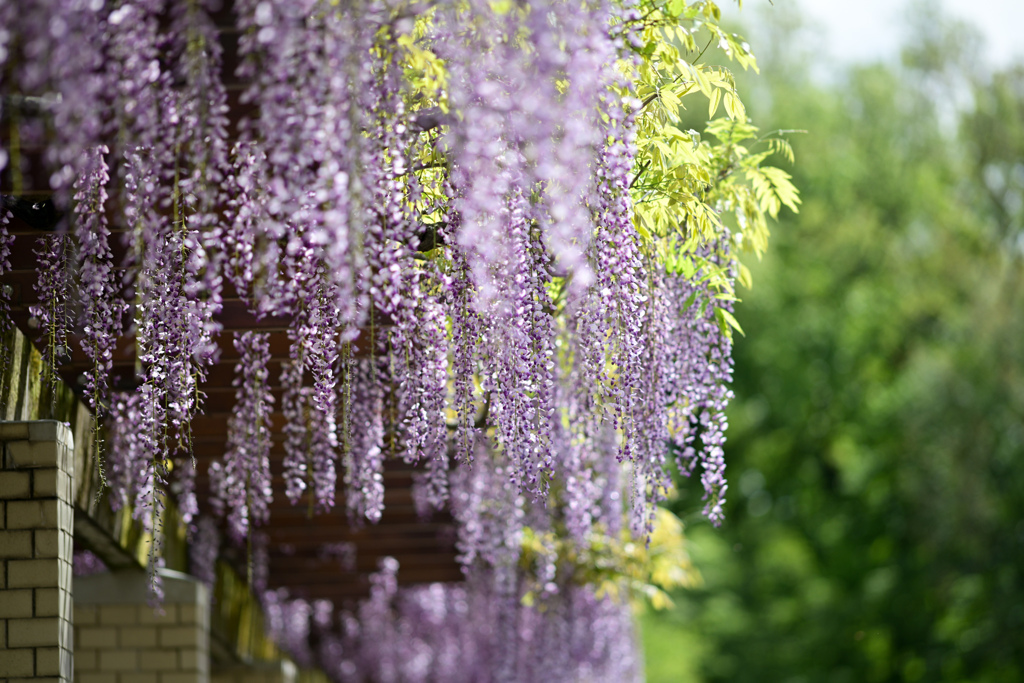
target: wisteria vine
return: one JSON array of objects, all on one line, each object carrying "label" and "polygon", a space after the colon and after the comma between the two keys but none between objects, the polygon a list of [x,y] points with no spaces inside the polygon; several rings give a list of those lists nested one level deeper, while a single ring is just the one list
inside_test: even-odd
[{"label": "wisteria vine", "polygon": [[[40,238],[34,319],[43,334],[45,368],[55,378],[76,337],[92,364],[83,392],[96,417],[108,423],[107,481],[114,507],[130,506],[154,537],[151,568],[156,572],[163,498],[170,493],[195,534],[194,570],[212,583],[220,533],[198,508],[197,473],[230,541],[250,547],[268,521],[277,473],[286,499],[319,515],[343,504],[353,525],[378,522],[384,513],[384,470],[390,458],[422,467],[413,495],[422,514],[448,506],[456,522],[457,552],[471,582],[465,587],[397,591],[394,565],[383,564],[360,611],[333,622],[328,605],[293,605],[282,592],[266,594],[271,623],[303,658],[325,662],[338,680],[537,680],[540,673],[497,647],[502,641],[537,651],[536,665],[559,680],[627,680],[638,675],[637,663],[616,649],[632,640],[624,607],[569,578],[553,550],[536,571],[545,609],[523,607],[521,549],[530,532],[560,536],[584,549],[595,537],[650,539],[658,505],[673,487],[668,464],[674,456],[684,475],[700,470],[706,516],[717,526],[725,516],[725,409],[731,397],[731,325],[738,250],[755,237],[726,227],[725,212],[772,213],[764,189],[741,197],[735,169],[750,162],[732,141],[717,147],[673,126],[681,96],[699,90],[717,107],[723,92],[732,126],[746,125],[730,76],[681,55],[700,29],[719,39],[744,66],[753,59],[736,37],[718,30],[714,3],[536,1],[531,3],[238,0],[223,14],[218,0],[124,0],[120,2],[0,2],[0,68],[5,107],[14,106],[12,146],[0,150],[0,164],[20,185],[29,163],[14,142],[42,139],[38,119],[53,123],[44,158],[54,196],[69,209],[70,227]],[[227,307],[250,322],[233,335],[236,387],[223,456],[208,464],[193,459],[192,420],[203,412],[206,375],[219,357]],[[134,343],[136,388],[112,391],[113,352],[125,336]],[[226,73],[221,32],[230,27],[239,35],[235,74]],[[279,393],[283,457],[276,455],[270,416]],[[0,212],[0,275],[8,265],[7,209]],[[494,627],[471,635],[456,619],[470,612]],[[399,633],[425,652],[396,661]],[[314,632],[321,651],[303,645]]]}]

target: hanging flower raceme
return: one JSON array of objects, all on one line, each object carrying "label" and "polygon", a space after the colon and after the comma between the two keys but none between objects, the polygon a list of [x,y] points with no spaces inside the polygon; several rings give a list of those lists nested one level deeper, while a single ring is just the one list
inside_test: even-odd
[{"label": "hanging flower raceme", "polygon": [[531,12],[510,12],[495,17],[486,3],[471,3],[464,12],[450,7],[435,49],[446,58],[451,74],[449,100],[462,117],[462,125],[449,131],[453,185],[457,186],[456,206],[462,217],[456,244],[469,254],[469,263],[482,303],[498,295],[502,264],[514,259],[506,221],[500,219],[510,192],[536,193],[538,210],[533,217],[541,228],[544,243],[561,272],[573,273],[573,289],[583,289],[593,277],[584,255],[594,229],[584,202],[591,179],[590,169],[604,135],[596,107],[596,97],[606,85],[592,67],[605,61],[608,49],[589,44],[605,33],[606,17],[599,11],[579,12],[572,4],[556,0],[531,7]]},{"label": "hanging flower raceme", "polygon": [[297,337],[293,343],[293,362],[298,368],[307,363],[313,380],[307,417],[311,439],[309,451],[312,498],[322,512],[334,507],[337,478],[336,470],[338,439],[336,418],[337,414],[339,339],[337,297],[334,287],[321,268],[313,273],[312,294],[299,316],[300,323]]},{"label": "hanging flower raceme", "polygon": [[108,380],[112,367],[113,353],[117,339],[122,331],[122,315],[125,308],[113,262],[107,218],[107,185],[110,179],[105,157],[110,151],[104,146],[90,149],[83,165],[83,171],[75,186],[76,215],[75,232],[79,247],[78,266],[82,312],[83,349],[93,363],[87,382],[85,395],[96,419],[101,419],[108,409]]},{"label": "hanging flower raceme", "polygon": [[604,429],[602,434],[592,439],[574,438],[570,432],[559,425],[554,437],[559,466],[564,478],[564,490],[562,494],[561,508],[567,535],[580,542],[584,542],[596,521],[616,521],[621,515],[621,505],[617,506],[612,515],[612,520],[604,520],[599,503],[602,499],[602,483],[614,488],[616,495],[620,495],[618,479],[608,482],[602,480],[600,470],[594,471],[606,462],[614,462],[613,469],[619,470],[618,463],[608,456],[614,451],[614,432],[609,428]]},{"label": "hanging flower raceme", "polygon": [[[282,384],[285,388],[283,407],[286,419],[285,466],[286,493],[294,504],[305,490],[310,489],[310,507],[324,512],[334,507],[337,478],[336,466],[339,443],[337,425],[338,380],[337,376],[339,351],[336,298],[331,284],[311,250],[307,250],[303,261],[306,265],[297,279],[308,291],[308,296],[299,302],[294,322],[289,331],[291,341],[288,363],[282,368]],[[313,387],[302,386],[307,367],[313,379]]]},{"label": "hanging flower raceme", "polygon": [[187,230],[190,236],[188,257],[183,265],[187,273],[185,293],[201,311],[203,330],[200,336],[200,358],[215,353],[211,341],[221,330],[215,316],[222,310],[222,259],[226,258],[224,241],[226,229],[220,212],[229,198],[225,182],[230,170],[228,155],[228,110],[226,89],[220,79],[222,50],[216,29],[208,13],[221,4],[212,0],[172,5],[171,35],[178,43],[172,47],[172,58],[177,67],[176,79],[185,85],[180,91],[179,136],[175,143],[176,156],[186,159],[185,167],[176,171],[176,194],[180,199],[175,209],[181,213],[182,228]]},{"label": "hanging flower raceme", "polygon": [[236,369],[236,405],[228,426],[228,446],[222,461],[213,463],[210,467],[211,486],[218,511],[227,518],[228,532],[236,542],[249,538],[254,526],[265,524],[269,516],[269,506],[273,496],[269,461],[270,443],[270,412],[274,400],[269,388],[267,365],[270,359],[269,343],[266,333],[246,332],[235,335],[234,344],[240,356]]},{"label": "hanging flower raceme", "polygon": [[[467,465],[472,463],[476,440],[483,425],[477,425],[478,419],[489,417],[489,401],[479,405],[476,387],[476,378],[479,374],[481,331],[485,320],[474,308],[475,292],[464,254],[454,251],[442,300],[446,307],[446,316],[450,323],[450,339],[449,346],[452,395],[450,405],[456,417],[453,433],[455,461]],[[455,231],[451,229],[451,221],[446,221],[441,231],[441,237],[449,244]]]},{"label": "hanging flower raceme", "polygon": [[[160,53],[159,14],[163,5],[160,0],[137,1],[122,3],[107,16],[105,41],[107,45],[108,58],[105,65],[111,87],[111,128],[118,146],[112,148],[122,163],[122,172],[127,174],[132,154],[139,149],[144,150],[156,165],[173,168],[174,159],[167,159],[172,150],[167,142],[174,138],[179,120],[175,119],[172,111],[164,108],[170,88],[170,74],[161,68]],[[167,177],[162,173],[157,175],[162,181]]]},{"label": "hanging flower raceme", "polygon": [[416,262],[411,245],[416,235],[415,219],[409,212],[405,178],[410,172],[408,156],[412,133],[403,119],[405,111],[399,90],[401,85],[399,69],[382,64],[378,75],[363,88],[362,105],[377,122],[379,134],[364,142],[362,159],[363,175],[371,201],[365,208],[364,248],[370,273],[368,288],[372,307],[370,324],[375,327],[387,319],[391,325],[370,331],[378,352],[387,357],[389,380],[397,396],[396,408],[401,452],[407,462],[427,461],[434,470],[447,470],[447,429],[444,416],[447,376],[447,343],[443,310],[436,298],[424,291],[431,284]]},{"label": "hanging flower raceme", "polygon": [[299,599],[290,599],[286,591],[281,589],[276,591],[267,591],[262,594],[262,606],[267,622],[267,632],[277,643],[281,644],[296,662],[305,666],[311,666],[313,654],[310,648],[309,638],[312,607],[309,602]]},{"label": "hanging flower raceme", "polygon": [[110,490],[109,499],[112,508],[116,511],[140,498],[145,499],[140,493],[147,485],[143,477],[152,454],[145,452],[145,442],[151,431],[151,425],[145,424],[141,410],[143,397],[142,392],[133,393],[117,392],[111,396],[109,413],[106,423],[108,439],[108,446],[106,458],[106,480]]},{"label": "hanging flower raceme", "polygon": [[385,454],[384,450],[385,388],[386,370],[375,359],[354,359],[350,357],[344,359],[346,363],[343,406],[346,413],[346,426],[344,434],[345,496],[350,520],[355,524],[361,524],[364,519],[374,523],[380,521],[384,506],[384,480],[383,475]]},{"label": "hanging flower raceme", "polygon": [[285,434],[285,455],[283,463],[284,471],[285,493],[291,503],[296,504],[309,485],[308,479],[309,465],[309,432],[308,417],[309,389],[302,386],[303,369],[301,364],[293,361],[283,364],[280,381],[284,391],[282,401],[282,411],[285,421],[283,429]]},{"label": "hanging flower raceme", "polygon": [[162,550],[164,541],[163,526],[163,516],[166,505],[168,478],[167,460],[163,454],[165,446],[161,432],[168,421],[155,385],[147,383],[139,387],[137,408],[133,411],[135,419],[131,428],[137,430],[136,444],[139,470],[132,509],[133,518],[141,522],[143,530],[151,536],[146,566],[149,578],[150,600],[157,605],[161,603],[163,598],[162,582],[159,571],[166,565]]},{"label": "hanging flower raceme", "polygon": [[268,219],[268,201],[263,189],[266,185],[266,162],[264,153],[256,145],[243,143],[235,146],[232,152],[234,158],[230,180],[230,184],[233,195],[228,201],[228,215],[230,222],[222,236],[223,259],[220,263],[224,276],[253,312],[261,317],[268,312],[257,302],[264,302],[269,298],[260,292],[265,276],[271,264],[276,263],[277,246],[276,242],[264,242],[261,228]]},{"label": "hanging flower raceme", "polygon": [[517,486],[543,498],[553,473],[554,459],[551,441],[553,422],[556,417],[554,405],[554,325],[551,313],[552,303],[546,289],[546,263],[543,247],[530,218],[530,209],[524,196],[514,192],[507,208],[510,255],[497,290],[501,293],[483,312],[488,325],[484,329],[484,338],[488,341],[487,356],[492,369],[484,378],[483,387],[490,395],[491,406],[499,441],[511,465],[509,475]]},{"label": "hanging flower raceme", "polygon": [[[11,270],[10,256],[14,238],[9,231],[10,221],[12,217],[6,206],[0,206],[0,277]],[[6,287],[0,287],[0,332],[6,332],[9,328],[10,295]],[[6,371],[6,363],[10,360],[5,355],[3,367]]]},{"label": "hanging flower raceme", "polygon": [[508,471],[511,463],[499,453],[493,453],[480,438],[475,444],[474,467],[458,467],[452,474],[451,511],[457,522],[457,537],[456,546],[459,552],[459,561],[466,568],[478,563],[493,567],[508,566],[516,561],[524,519],[524,500]]},{"label": "hanging flower raceme", "polygon": [[[216,28],[207,13],[220,2],[202,1],[173,4],[171,10],[173,15],[170,33],[178,42],[173,47],[172,61],[176,66],[176,79],[184,84],[180,96],[180,139],[176,142],[182,156],[188,165],[180,182],[180,192],[187,198],[185,203],[191,212],[188,218],[191,227],[203,233],[206,238],[218,238],[221,233],[218,212],[225,198],[225,179],[228,172],[228,108],[225,88],[220,78],[222,49]],[[211,239],[211,247],[221,247],[218,239]]]},{"label": "hanging flower raceme", "polygon": [[71,266],[74,261],[75,246],[69,234],[62,231],[38,238],[35,252],[40,276],[35,286],[39,303],[30,307],[30,313],[44,333],[42,354],[44,366],[44,379],[50,387],[56,382],[61,361],[70,354],[69,337],[73,330],[74,312],[73,308],[75,284]]},{"label": "hanging flower raceme", "polygon": [[[675,450],[680,471],[690,475],[700,463],[701,480],[705,493],[705,514],[716,525],[722,522],[726,488],[724,453],[725,432],[727,425],[725,410],[733,395],[728,386],[732,378],[732,340],[723,328],[718,308],[732,314],[732,301],[718,299],[699,269],[693,278],[686,278],[680,273],[664,274],[664,296],[670,317],[672,346],[665,349],[669,380],[668,391],[679,397],[668,416],[668,431]],[[719,265],[729,252],[729,237],[725,236],[719,243],[702,248],[698,254],[708,266]]]},{"label": "hanging flower raceme", "polygon": [[50,184],[60,204],[77,178],[90,173],[89,150],[94,147],[108,123],[104,116],[110,84],[109,76],[103,69],[105,54],[106,36],[103,30],[103,7],[94,2],[61,2],[56,14],[48,17],[51,37],[55,39],[49,46],[50,82],[51,92],[61,93],[53,108],[53,128],[58,139],[49,149],[51,167],[55,169],[50,178]]},{"label": "hanging flower raceme", "polygon": [[154,389],[153,385],[142,385],[136,393],[115,392],[111,395],[109,412],[106,423],[109,440],[108,445],[106,480],[110,488],[109,502],[115,511],[130,506],[133,518],[141,522],[143,530],[152,535],[149,550],[147,568],[150,578],[151,599],[157,604],[163,599],[159,571],[164,562],[161,555],[163,539],[162,524],[167,482],[166,463],[159,454],[158,436],[164,419],[159,400],[153,398]]},{"label": "hanging flower raceme", "polygon": [[[197,246],[195,235],[180,222],[169,220],[157,212],[153,202],[161,197],[159,177],[163,169],[147,151],[139,150],[130,155],[126,180],[126,216],[134,227],[134,259],[138,266],[135,284],[135,323],[137,330],[138,358],[144,370],[146,384],[154,387],[150,397],[161,404],[159,408],[171,430],[162,429],[157,441],[163,458],[179,448],[189,454],[191,446],[190,421],[200,407],[199,384],[205,376],[205,369],[212,362],[216,349],[205,321],[206,307],[196,296],[190,294],[188,260]],[[171,204],[180,198],[164,195]],[[167,431],[178,441],[167,441]]]},{"label": "hanging flower raceme", "polygon": [[203,517],[197,522],[196,527],[189,550],[189,572],[207,586],[208,590],[213,591],[217,577],[216,562],[220,552],[220,543],[221,537],[216,523],[212,517]]}]

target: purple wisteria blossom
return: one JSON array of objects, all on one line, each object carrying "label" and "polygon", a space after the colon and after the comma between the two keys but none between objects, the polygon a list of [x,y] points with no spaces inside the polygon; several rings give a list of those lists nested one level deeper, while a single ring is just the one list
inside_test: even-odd
[{"label": "purple wisteria blossom", "polygon": [[[0,275],[6,274],[11,270],[10,255],[14,240],[14,236],[10,234],[9,227],[12,216],[6,207],[0,206]],[[10,309],[10,293],[6,287],[0,287],[0,332],[6,332],[10,327],[9,315]],[[10,359],[5,355],[2,366],[5,371]]]},{"label": "purple wisteria blossom", "polygon": [[480,561],[487,566],[508,566],[517,560],[524,521],[524,500],[508,473],[509,462],[491,451],[482,440],[478,440],[475,448],[474,467],[458,467],[452,473],[451,510],[457,522],[457,547],[460,563],[466,568]]},{"label": "purple wisteria blossom", "polygon": [[73,330],[75,287],[74,277],[71,269],[75,258],[75,244],[67,232],[58,232],[38,238],[35,253],[38,265],[38,280],[34,287],[40,303],[30,306],[29,310],[36,324],[43,332],[43,343],[42,354],[44,366],[44,379],[51,388],[57,380],[59,365],[70,353],[69,336]]},{"label": "purple wisteria blossom", "polygon": [[385,390],[383,380],[384,369],[374,359],[357,360],[347,359],[347,378],[345,386],[345,406],[348,417],[345,435],[345,495],[350,520],[355,524],[361,524],[364,519],[373,522],[379,521],[383,513],[384,501],[384,450]]},{"label": "purple wisteria blossom", "polygon": [[108,378],[112,368],[113,354],[117,339],[122,331],[122,317],[125,306],[120,294],[120,285],[114,267],[106,209],[107,187],[110,178],[105,156],[110,152],[104,145],[89,150],[86,154],[82,172],[75,184],[76,215],[75,232],[79,247],[78,257],[79,293],[81,300],[81,324],[84,335],[83,349],[94,365],[88,376],[85,395],[96,419],[100,420],[109,408]]},{"label": "purple wisteria blossom", "polygon": [[[669,456],[688,474],[700,469],[707,517],[717,525],[723,518],[725,414],[732,374],[731,341],[722,320],[733,304],[706,275],[731,265],[730,236],[687,246],[688,269],[667,268],[658,241],[636,223],[636,156],[636,4],[547,0],[497,10],[489,1],[422,3],[234,0],[241,110],[230,113],[217,0],[0,0],[0,84],[4,105],[39,111],[11,128],[27,148],[41,147],[55,201],[68,220],[39,241],[36,319],[41,328],[46,371],[53,379],[77,335],[91,364],[83,394],[108,431],[106,478],[113,509],[128,508],[151,536],[149,569],[158,592],[162,522],[169,495],[192,532],[192,571],[212,584],[221,545],[217,524],[199,514],[191,421],[203,411],[205,380],[218,355],[222,323],[237,328],[235,393],[223,458],[209,465],[210,502],[231,542],[249,544],[250,582],[263,601],[270,631],[300,664],[322,666],[338,681],[629,681],[641,677],[628,607],[566,578],[554,546],[544,546],[529,582],[518,562],[528,530],[583,547],[595,535],[649,537],[657,507],[670,489]],[[273,497],[271,411],[281,389],[283,494],[312,515],[344,507],[353,527],[382,520],[388,459],[419,467],[413,496],[421,514],[448,509],[465,584],[399,587],[397,561],[382,559],[365,601],[347,608],[267,589],[268,540],[255,529],[267,523]],[[118,336],[135,336],[136,388],[121,392],[110,387]],[[354,571],[354,547],[341,540],[320,550],[344,572]],[[0,164],[16,181],[35,169],[12,149],[0,150]],[[0,210],[0,275],[10,268],[9,214]],[[125,261],[116,263],[111,231],[123,233]],[[269,329],[287,339],[274,359]],[[431,71],[436,91],[420,82]]]},{"label": "purple wisteria blossom", "polygon": [[89,550],[77,550],[73,553],[72,564],[72,572],[74,576],[88,576],[109,571],[106,565],[99,557]]},{"label": "purple wisteria blossom", "polygon": [[[680,470],[689,475],[701,464],[701,480],[705,493],[705,513],[716,526],[722,521],[726,489],[724,452],[725,432],[727,425],[725,410],[733,395],[729,385],[733,373],[732,342],[716,312],[716,307],[732,313],[732,301],[714,298],[715,292],[700,278],[703,271],[699,270],[691,280],[678,273],[669,273],[664,276],[665,297],[669,303],[672,328],[670,334],[677,344],[666,348],[666,371],[670,379],[665,389],[678,399],[668,413],[668,429]],[[723,252],[728,254],[729,238],[725,236],[719,244],[702,248],[698,255],[709,263],[721,262]]]},{"label": "purple wisteria blossom", "polygon": [[219,555],[221,536],[216,523],[212,517],[207,516],[199,519],[189,547],[189,572],[205,584],[212,593],[216,582],[217,574],[216,562]]},{"label": "purple wisteria blossom", "polygon": [[[567,587],[541,605],[524,606],[513,578],[510,593],[500,585],[508,582],[497,572],[478,572],[461,584],[436,584],[399,588],[395,578],[400,566],[391,558],[383,558],[378,572],[371,576],[371,595],[353,612],[341,613],[342,631],[321,636],[318,662],[332,679],[343,682],[368,680],[411,683],[437,681],[496,683],[502,681],[524,683],[543,680],[628,682],[642,680],[642,664],[638,655],[630,606],[607,597],[597,597],[591,587]],[[280,633],[285,644],[294,643],[297,661],[307,661],[310,654],[306,641],[295,636],[315,629],[314,606],[301,600],[286,601],[275,595],[272,609],[274,625],[290,623],[293,631]]]},{"label": "purple wisteria blossom", "polygon": [[[288,362],[282,370],[281,382],[285,389],[283,411],[286,417],[285,468],[286,494],[294,504],[307,488],[310,492],[310,505],[320,511],[331,510],[335,502],[339,438],[336,418],[338,397],[337,370],[340,346],[337,324],[337,309],[332,287],[310,253],[307,258],[314,269],[304,274],[310,278],[313,291],[310,299],[299,304],[294,323],[289,331],[291,342]],[[313,387],[302,386],[307,367],[313,379]]]},{"label": "purple wisteria blossom", "polygon": [[109,490],[108,499],[112,508],[116,511],[132,503],[147,483],[142,478],[146,470],[147,460],[152,456],[144,451],[144,444],[148,435],[141,411],[142,393],[132,393],[118,392],[111,396],[110,407],[106,423],[108,440],[106,479]]},{"label": "purple wisteria blossom", "polygon": [[267,333],[246,332],[235,335],[234,344],[240,355],[234,383],[237,388],[235,409],[229,421],[227,450],[222,461],[211,464],[209,473],[217,511],[226,517],[228,533],[237,542],[249,538],[253,532],[253,527],[265,524],[269,516],[268,506],[272,499],[272,492],[269,460],[270,442],[270,415],[274,399],[269,389],[267,365],[270,357]]}]

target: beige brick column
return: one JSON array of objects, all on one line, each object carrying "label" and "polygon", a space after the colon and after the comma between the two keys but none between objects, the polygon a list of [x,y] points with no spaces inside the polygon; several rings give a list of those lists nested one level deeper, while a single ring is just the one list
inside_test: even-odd
[{"label": "beige brick column", "polygon": [[148,604],[148,577],[142,571],[123,571],[74,578],[75,644],[75,683],[209,683],[209,599],[206,586],[189,575],[165,570],[161,572],[165,597],[161,615]]},{"label": "beige brick column", "polygon": [[56,421],[0,422],[0,602],[0,681],[71,683],[72,678],[71,569],[73,546],[73,446],[70,428]]}]

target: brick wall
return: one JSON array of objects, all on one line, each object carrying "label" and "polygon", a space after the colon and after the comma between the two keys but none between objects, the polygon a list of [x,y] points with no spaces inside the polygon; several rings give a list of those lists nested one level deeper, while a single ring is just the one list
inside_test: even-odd
[{"label": "brick wall", "polygon": [[137,569],[72,578],[74,475],[74,450],[69,427],[56,421],[0,422],[0,683],[92,683],[295,683],[300,677],[291,661],[267,662],[221,669],[211,678],[209,646],[210,617],[208,589],[189,575],[163,570],[165,598],[161,614],[148,605],[148,577]]},{"label": "brick wall", "polygon": [[163,572],[165,600],[160,614],[147,604],[148,594],[147,576],[141,572],[117,572],[74,578],[75,683],[209,683],[209,605],[206,587],[189,576],[175,572]]},{"label": "brick wall", "polygon": [[0,444],[3,448],[0,476],[0,681],[70,682],[72,678],[71,571],[73,528],[72,495],[73,446],[70,429],[55,421],[0,422]]}]

